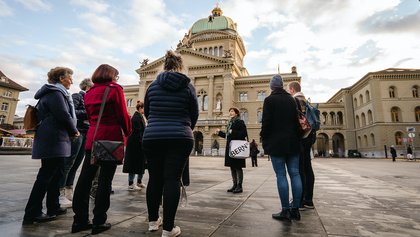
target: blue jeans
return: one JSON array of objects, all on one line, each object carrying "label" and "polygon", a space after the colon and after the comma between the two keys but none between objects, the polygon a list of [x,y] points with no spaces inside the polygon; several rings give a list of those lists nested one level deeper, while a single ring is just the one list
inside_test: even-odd
[{"label": "blue jeans", "polygon": [[[65,186],[69,186],[73,185],[73,183],[77,169],[80,165],[82,161],[85,154],[84,149],[81,149],[82,145],[85,140],[84,136],[81,133],[79,137],[72,141],[71,148],[71,153],[70,157],[65,158],[64,168],[64,172],[63,176],[60,180],[59,183],[60,189],[64,188]],[[76,166],[74,170],[70,173],[70,172],[73,168],[73,166]],[[69,176],[71,182],[67,182],[68,178]]]},{"label": "blue jeans", "polygon": [[286,209],[290,208],[289,197],[289,187],[286,175],[286,171],[285,167],[287,166],[287,170],[289,174],[291,181],[293,200],[292,204],[292,208],[299,208],[302,194],[302,185],[300,176],[299,171],[299,153],[291,155],[279,156],[271,156],[272,165],[277,177],[277,186],[279,195],[281,201],[282,209]]},{"label": "blue jeans", "polygon": [[[135,176],[136,174],[132,173],[129,173],[128,177],[129,185],[133,184],[134,182]],[[137,178],[137,183],[140,183],[138,184],[142,183],[143,174],[137,174]]]}]

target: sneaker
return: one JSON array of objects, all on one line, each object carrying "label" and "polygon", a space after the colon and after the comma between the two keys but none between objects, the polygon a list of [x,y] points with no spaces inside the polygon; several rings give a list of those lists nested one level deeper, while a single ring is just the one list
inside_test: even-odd
[{"label": "sneaker", "polygon": [[128,186],[128,191],[141,191],[142,189],[140,186],[139,188],[136,184],[132,184]]},{"label": "sneaker", "polygon": [[60,194],[59,199],[60,206],[65,208],[73,206],[72,205],[72,201],[68,200],[64,195],[62,197]]},{"label": "sneaker", "polygon": [[72,186],[66,186],[65,189],[65,196],[68,200],[72,201],[73,197],[73,190]]},{"label": "sneaker", "polygon": [[162,224],[162,218],[160,217],[156,220],[158,221],[150,221],[149,224],[149,229],[147,230],[154,232],[152,231],[157,231]]},{"label": "sneaker", "polygon": [[314,209],[315,208],[313,202],[311,201],[304,201],[303,203],[303,207],[307,208],[308,209]]},{"label": "sneaker", "polygon": [[174,228],[170,231],[163,230],[162,233],[162,237],[175,237],[180,235],[181,233],[181,231],[179,226],[174,226],[176,227],[172,227]]},{"label": "sneaker", "polygon": [[147,186],[142,183],[137,183],[137,186],[141,188],[147,188],[145,187]]}]

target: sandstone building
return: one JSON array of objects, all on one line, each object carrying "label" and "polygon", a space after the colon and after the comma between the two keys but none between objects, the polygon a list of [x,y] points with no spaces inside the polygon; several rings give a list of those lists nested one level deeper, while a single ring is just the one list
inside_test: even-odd
[{"label": "sandstone building", "polygon": [[[212,134],[218,128],[225,129],[229,118],[228,111],[230,107],[238,107],[247,126],[250,140],[255,139],[261,148],[259,136],[261,124],[263,100],[270,94],[269,82],[274,74],[264,75],[250,75],[242,63],[247,51],[241,37],[238,33],[236,24],[231,18],[223,16],[221,8],[216,7],[208,18],[200,19],[193,24],[188,33],[180,40],[176,50],[183,58],[185,66],[185,72],[191,79],[196,89],[200,108],[199,120],[194,131],[195,140],[194,153],[207,155],[224,154],[225,140]],[[385,156],[384,145],[395,144],[400,151],[404,150],[404,146],[408,143],[406,127],[414,128],[418,139],[414,140],[416,148],[419,147],[418,137],[420,129],[419,121],[420,113],[420,103],[418,97],[418,89],[420,85],[420,70],[402,69],[387,69],[382,71],[369,73],[357,82],[353,86],[339,90],[334,96],[325,103],[320,103],[319,108],[322,115],[322,124],[313,150],[316,155],[327,156],[331,155],[340,156],[347,156],[347,150],[359,150],[363,156]],[[140,68],[135,71],[139,74],[139,84],[124,87],[128,110],[133,114],[137,100],[143,100],[146,90],[150,84],[163,69],[164,57],[151,62],[144,60]],[[289,73],[281,73],[286,87],[290,81],[301,81],[296,67],[292,66]]]},{"label": "sandstone building", "polygon": [[28,89],[22,86],[15,82],[0,71],[0,124],[8,124],[12,125],[14,120],[15,113],[18,101],[19,101],[19,93],[24,91],[28,91]]}]

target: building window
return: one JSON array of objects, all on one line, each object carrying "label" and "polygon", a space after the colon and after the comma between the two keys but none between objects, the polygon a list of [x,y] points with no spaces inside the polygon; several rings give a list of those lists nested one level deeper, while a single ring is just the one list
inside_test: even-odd
[{"label": "building window", "polygon": [[360,101],[359,102],[361,106],[364,102],[363,101],[363,96],[364,95],[360,94],[359,99]]},{"label": "building window", "polygon": [[219,56],[222,57],[223,55],[223,46],[220,46],[219,49]]},{"label": "building window", "polygon": [[322,123],[323,125],[327,125],[328,113],[327,112],[323,112],[322,115],[322,119],[323,119]]},{"label": "building window", "polygon": [[337,124],[339,125],[343,125],[343,114],[340,110],[337,114]]},{"label": "building window", "polygon": [[246,123],[244,124],[248,124],[248,112],[245,110],[240,112],[240,118]]},{"label": "building window", "polygon": [[373,118],[372,111],[370,110],[368,110],[368,124],[372,124],[373,122]]},{"label": "building window", "polygon": [[208,97],[209,96],[205,95],[203,97],[203,111],[207,111],[208,109]]},{"label": "building window", "polygon": [[392,108],[391,109],[391,116],[392,122],[401,122],[401,118],[399,117],[401,117],[400,113],[400,109],[398,107],[394,107]]},{"label": "building window", "polygon": [[414,98],[418,98],[419,96],[418,90],[418,86],[413,86],[412,89],[412,94]]},{"label": "building window", "polygon": [[395,98],[396,91],[395,87],[391,86],[390,88],[389,86],[389,97],[391,98]]},{"label": "building window", "polygon": [[366,117],[364,113],[362,113],[361,116],[362,127],[366,126]]},{"label": "building window", "polygon": [[357,139],[358,140],[358,144],[361,148],[362,147],[361,138],[359,135]]},{"label": "building window", "polygon": [[360,120],[358,115],[356,115],[356,125],[355,123],[356,128],[359,128],[360,126]]},{"label": "building window", "polygon": [[370,93],[368,90],[365,92],[366,102],[368,102],[370,101]]},{"label": "building window", "polygon": [[212,55],[213,55],[213,48],[211,46],[209,49],[209,54]]},{"label": "building window", "polygon": [[415,118],[416,122],[420,122],[420,106],[417,106],[415,109]]},{"label": "building window", "polygon": [[262,122],[262,110],[261,109],[257,111],[257,121],[260,125]]},{"label": "building window", "polygon": [[200,54],[202,52],[202,48],[199,48],[198,52],[199,50]]},{"label": "building window", "polygon": [[6,121],[6,116],[4,115],[0,115],[0,124],[4,124]]},{"label": "building window", "polygon": [[354,98],[354,108],[358,107],[357,106],[357,98]]},{"label": "building window", "polygon": [[367,135],[364,135],[364,146],[367,147],[368,147],[368,139]]},{"label": "building window", "polygon": [[336,125],[336,117],[334,112],[330,112],[330,125]]},{"label": "building window", "polygon": [[9,104],[7,103],[2,103],[1,107],[1,111],[7,111],[9,106]]},{"label": "building window", "polygon": [[206,54],[208,53],[208,49],[206,48],[205,47],[203,52]]},{"label": "building window", "polygon": [[12,92],[8,90],[6,91],[5,91],[3,95],[6,97],[12,97]]},{"label": "building window", "polygon": [[376,143],[375,142],[375,137],[373,133],[370,134],[371,140],[372,147],[373,145],[374,147]]},{"label": "building window", "polygon": [[215,57],[219,56],[219,54],[218,47],[214,47],[214,56],[217,56]]},{"label": "building window", "polygon": [[133,100],[134,99],[127,99],[127,107],[132,107],[133,105],[132,106]]},{"label": "building window", "polygon": [[266,97],[266,91],[258,91],[257,96],[257,101],[264,101],[264,100]]},{"label": "building window", "polygon": [[197,94],[197,98],[200,112],[201,111],[207,111],[208,109],[208,97],[206,91],[205,92],[202,88]]},{"label": "building window", "polygon": [[395,144],[398,145],[402,145],[402,139],[403,135],[402,132],[396,132],[395,135]]},{"label": "building window", "polygon": [[247,92],[240,92],[239,96],[239,100],[240,102],[244,102],[248,101],[248,96]]}]

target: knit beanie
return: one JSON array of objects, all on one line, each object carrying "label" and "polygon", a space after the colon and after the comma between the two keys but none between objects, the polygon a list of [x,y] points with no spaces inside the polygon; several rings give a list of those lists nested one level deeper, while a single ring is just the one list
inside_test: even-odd
[{"label": "knit beanie", "polygon": [[274,75],[270,82],[270,88],[271,90],[275,90],[277,88],[283,88],[283,80],[280,74],[275,74],[277,75]]}]

